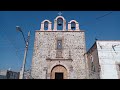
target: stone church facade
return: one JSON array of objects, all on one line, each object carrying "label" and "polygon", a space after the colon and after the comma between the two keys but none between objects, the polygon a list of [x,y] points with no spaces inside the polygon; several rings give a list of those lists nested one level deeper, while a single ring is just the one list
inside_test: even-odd
[{"label": "stone church facade", "polygon": [[[86,68],[86,64],[85,60],[84,55],[86,51],[85,38],[85,32],[79,28],[79,23],[75,20],[71,20],[70,22],[66,22],[65,18],[62,16],[57,16],[54,20],[54,24],[50,21],[49,20],[45,20],[41,22],[41,26],[40,30],[36,30],[35,32],[34,49],[32,60],[31,76],[35,79],[61,79],[59,78],[66,79],[86,79],[87,77]],[[52,24],[53,26],[53,30],[52,28]]]}]

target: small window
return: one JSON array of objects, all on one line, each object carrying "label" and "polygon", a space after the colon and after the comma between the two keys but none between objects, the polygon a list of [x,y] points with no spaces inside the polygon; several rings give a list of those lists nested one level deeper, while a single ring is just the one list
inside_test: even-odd
[{"label": "small window", "polygon": [[62,40],[57,40],[57,49],[62,49]]}]

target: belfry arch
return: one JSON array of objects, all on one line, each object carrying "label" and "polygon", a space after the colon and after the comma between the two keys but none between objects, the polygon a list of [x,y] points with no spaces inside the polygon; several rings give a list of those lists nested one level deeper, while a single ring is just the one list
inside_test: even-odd
[{"label": "belfry arch", "polygon": [[68,31],[72,31],[72,26],[71,28],[72,23],[75,23],[75,31],[79,31],[80,30],[79,25],[79,23],[75,20],[70,20],[72,21],[68,22]]},{"label": "belfry arch", "polygon": [[52,22],[48,20],[45,20],[41,22],[41,29],[39,30],[44,31],[45,29],[45,24],[47,21],[48,25],[48,29],[46,30],[51,31],[52,29]]},{"label": "belfry arch", "polygon": [[54,31],[57,31],[58,24],[57,20],[58,22],[58,19],[62,19],[62,23],[63,25],[62,30],[65,31],[66,29],[66,21],[63,16],[57,16],[54,20]]}]

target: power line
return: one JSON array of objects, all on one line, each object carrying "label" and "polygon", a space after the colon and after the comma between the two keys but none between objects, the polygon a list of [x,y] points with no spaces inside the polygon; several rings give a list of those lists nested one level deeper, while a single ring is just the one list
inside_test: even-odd
[{"label": "power line", "polygon": [[[4,28],[1,30],[6,34],[4,34],[7,38],[7,40],[11,43],[15,50],[15,51],[18,61],[20,61],[20,59],[16,51],[17,51],[17,49],[12,42],[13,41],[9,38],[11,37],[8,37],[8,36],[5,29],[6,26],[1,26]],[[12,51],[11,51],[12,53],[14,52]],[[19,64],[19,62],[17,63]],[[19,67],[19,65],[17,66]],[[3,30],[4,30],[5,31],[3,31]]]},{"label": "power line", "polygon": [[[7,33],[6,31],[6,27],[4,23],[4,25],[1,24],[2,29],[1,29],[6,37],[7,37],[7,38],[6,42],[8,40],[15,50],[11,51],[11,52],[15,51],[16,55],[19,59],[18,61],[21,61],[20,57],[18,56],[18,52],[22,51],[24,50],[20,50],[14,45],[16,45],[15,42],[15,40],[11,40],[11,39]],[[28,49],[28,50],[32,50],[32,47]],[[25,25],[22,24],[23,28]],[[1,40],[4,41],[6,40]],[[14,43],[13,44],[13,42],[14,42]],[[6,46],[6,48],[7,48],[7,47]],[[19,55],[20,55],[20,54],[19,53]]]},{"label": "power line", "polygon": [[103,15],[96,18],[97,20],[106,16],[112,13],[113,12],[109,12],[109,13]]},{"label": "power line", "polygon": [[[97,17],[97,18],[94,19],[97,20],[98,20],[111,14],[112,13],[114,12],[109,12],[105,14]],[[89,24],[93,24],[93,21],[89,21],[91,22],[88,22],[85,24],[79,26],[84,26]],[[94,21],[94,23],[95,23],[95,22]]]}]

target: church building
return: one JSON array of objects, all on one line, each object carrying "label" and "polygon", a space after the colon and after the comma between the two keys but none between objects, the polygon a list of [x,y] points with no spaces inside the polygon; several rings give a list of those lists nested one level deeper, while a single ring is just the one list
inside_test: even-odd
[{"label": "church building", "polygon": [[31,74],[32,78],[37,79],[85,79],[87,78],[86,63],[84,56],[85,52],[86,53],[85,34],[84,30],[81,30],[79,27],[79,23],[75,20],[71,20],[68,22],[66,22],[66,20],[63,16],[59,15],[54,19],[54,23],[53,23],[49,20],[45,20],[41,22],[41,24],[40,29],[35,31],[34,50],[32,59]]}]

